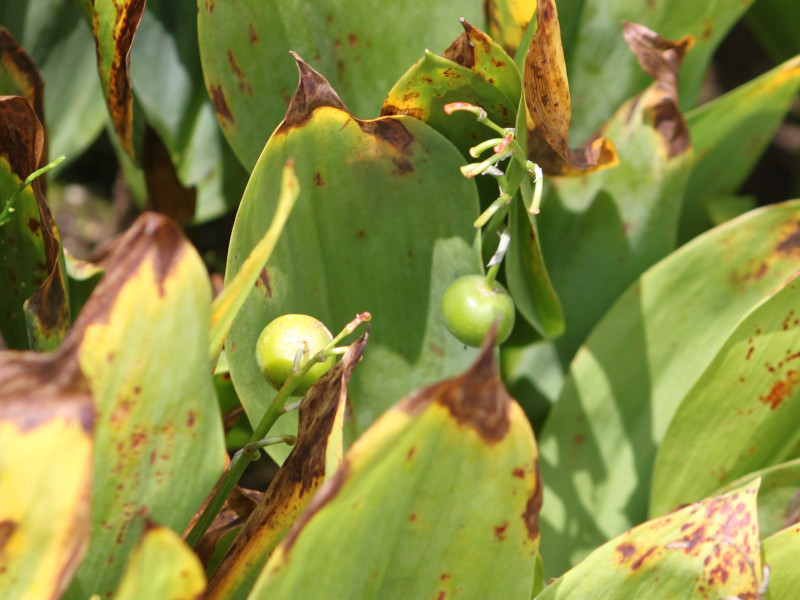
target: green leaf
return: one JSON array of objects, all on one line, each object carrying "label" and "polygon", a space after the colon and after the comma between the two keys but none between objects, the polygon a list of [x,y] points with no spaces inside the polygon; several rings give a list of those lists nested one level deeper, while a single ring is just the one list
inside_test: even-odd
[{"label": "green leaf", "polygon": [[686,114],[695,151],[694,162],[684,198],[679,236],[682,241],[687,241],[712,225],[705,203],[710,200],[735,193],[751,172],[791,106],[800,88],[800,55],[765,74]]},{"label": "green leaf", "polygon": [[246,598],[269,556],[305,508],[320,485],[334,474],[342,462],[343,448],[343,431],[348,381],[366,346],[366,335],[352,345],[331,371],[314,385],[303,400],[299,410],[298,440],[290,454],[210,579],[204,598],[208,600],[230,600]]},{"label": "green leaf", "polygon": [[782,0],[760,0],[753,4],[745,16],[746,23],[762,45],[773,58],[775,62],[784,61],[800,53],[800,44],[797,37],[795,24],[800,21],[800,5]]},{"label": "green leaf", "polygon": [[770,566],[769,579],[769,584],[767,588],[766,600],[779,600],[792,597],[800,587],[800,572],[797,568],[797,557],[800,550],[800,525],[796,524],[764,539],[762,545],[766,565]]},{"label": "green leaf", "polygon": [[471,223],[478,212],[476,187],[458,171],[464,161],[452,145],[427,125],[409,117],[389,117],[361,122],[336,105],[338,98],[322,77],[300,60],[301,83],[287,117],[268,143],[246,189],[233,230],[225,279],[231,281],[270,224],[280,190],[280,173],[287,158],[296,157],[295,168],[302,192],[268,265],[234,323],[225,345],[232,377],[251,422],[258,422],[275,393],[260,374],[254,354],[257,337],[269,321],[285,313],[310,314],[335,331],[350,321],[357,312],[372,312],[370,348],[350,385],[356,430],[363,430],[398,397],[423,384],[462,368],[476,354],[459,343],[445,328],[439,308],[444,289],[458,276],[480,272],[476,232]]},{"label": "green leaf", "polygon": [[709,498],[638,526],[601,546],[576,567],[551,584],[536,600],[557,600],[571,598],[648,598],[654,600],[725,598],[755,598],[762,580],[762,573],[756,505],[759,480],[725,495]]},{"label": "green leaf", "polygon": [[297,77],[286,56],[290,49],[305,57],[314,68],[327,74],[354,115],[369,117],[376,115],[388,89],[425,48],[444,48],[453,38],[459,16],[473,23],[481,23],[482,3],[478,0],[457,3],[419,3],[415,5],[398,1],[328,0],[311,4],[298,0],[284,2],[257,0],[238,0],[236,4],[214,0],[198,2],[198,21],[200,48],[207,88],[223,130],[243,165],[249,169],[253,167],[272,130],[283,117]]},{"label": "green leaf", "polygon": [[138,545],[131,552],[125,572],[113,600],[139,600],[147,598],[177,600],[195,600],[205,588],[205,574],[199,561],[192,551],[175,532],[166,527],[152,527],[147,530]]},{"label": "green leaf", "polygon": [[742,319],[682,401],[663,439],[654,466],[650,514],[659,514],[681,503],[697,500],[718,487],[748,473],[800,456],[800,432],[795,424],[800,416],[800,388],[795,389],[800,379],[800,346],[798,342],[800,330],[800,278],[795,277],[780,287]]},{"label": "green leaf", "polygon": [[66,597],[83,600],[93,593],[106,594],[114,590],[121,576],[127,556],[141,536],[146,520],[182,531],[221,475],[225,461],[223,435],[208,360],[211,289],[203,262],[175,224],[156,213],[145,213],[123,236],[107,264],[104,275],[59,351],[74,353],[91,386],[97,414],[92,494],[92,544]]},{"label": "green leaf", "polygon": [[525,31],[529,24],[536,8],[536,0],[490,0],[485,4],[488,23],[489,33],[512,57],[522,43]]},{"label": "green leaf", "polygon": [[249,599],[342,598],[376,599],[441,598],[462,595],[469,598],[529,598],[533,585],[539,535],[538,514],[541,499],[535,440],[526,417],[501,383],[491,347],[487,347],[473,366],[462,375],[416,392],[387,411],[349,450],[339,471],[319,489],[309,506],[270,559]]},{"label": "green leaf", "polygon": [[656,450],[680,402],[716,354],[740,318],[796,271],[798,252],[792,243],[798,236],[800,200],[755,211],[702,235],[649,270],[619,299],[594,330],[572,364],[567,381],[540,438],[545,495],[543,519],[545,567],[550,575],[563,572],[594,547],[646,518],[651,472]]},{"label": "green leaf", "polygon": [[719,0],[715,2],[697,2],[693,0],[666,0],[654,4],[633,0],[560,0],[558,6],[564,24],[563,37],[573,110],[571,132],[578,140],[588,137],[627,99],[645,88],[649,84],[623,40],[621,22],[626,21],[643,25],[670,39],[678,39],[688,34],[695,38],[694,46],[687,56],[680,78],[683,110],[695,104],[715,49],[753,0]]},{"label": "green leaf", "polygon": [[60,598],[84,555],[88,544],[92,453],[93,402],[87,383],[74,358],[53,354],[2,352],[0,356],[0,498],[0,587],[5,598],[37,600],[43,598]]}]

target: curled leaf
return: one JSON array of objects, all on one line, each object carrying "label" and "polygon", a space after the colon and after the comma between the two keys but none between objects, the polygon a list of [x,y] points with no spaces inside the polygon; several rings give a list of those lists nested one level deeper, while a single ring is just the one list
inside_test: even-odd
[{"label": "curled leaf", "polygon": [[525,101],[528,112],[528,157],[541,166],[546,175],[574,175],[613,166],[619,161],[613,144],[609,139],[601,137],[591,140],[577,148],[569,149],[569,127],[571,115],[570,95],[555,0],[538,0],[537,11],[538,27],[532,39],[525,59],[524,74]]}]

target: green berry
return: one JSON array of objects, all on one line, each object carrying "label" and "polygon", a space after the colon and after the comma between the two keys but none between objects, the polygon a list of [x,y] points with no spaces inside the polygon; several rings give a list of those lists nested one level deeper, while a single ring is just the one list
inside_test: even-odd
[{"label": "green berry", "polygon": [[447,289],[442,299],[441,309],[445,324],[454,336],[468,346],[480,347],[495,321],[498,327],[494,344],[500,344],[508,338],[513,328],[515,319],[515,308],[512,298],[500,283],[495,282],[490,286],[482,275],[468,275],[455,280]]},{"label": "green berry", "polygon": [[[256,357],[259,368],[266,381],[276,390],[281,388],[291,374],[298,348],[303,350],[301,365],[329,344],[333,338],[330,332],[323,323],[307,315],[295,314],[288,314],[277,318],[268,324],[261,333],[256,344]],[[335,361],[334,357],[329,357],[324,362],[316,363],[298,381],[297,387],[293,390],[292,395],[303,396],[313,384],[332,367]]]}]

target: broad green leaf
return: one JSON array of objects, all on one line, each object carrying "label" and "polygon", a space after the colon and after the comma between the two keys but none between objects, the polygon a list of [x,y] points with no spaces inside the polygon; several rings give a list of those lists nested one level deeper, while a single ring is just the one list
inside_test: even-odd
[{"label": "broad green leaf", "polygon": [[91,26],[96,48],[97,66],[103,92],[114,130],[122,147],[130,157],[134,157],[136,153],[134,138],[134,115],[129,66],[129,55],[134,38],[145,7],[146,0],[82,0],[85,15]]},{"label": "broad green leaf", "polygon": [[257,336],[271,320],[285,313],[305,313],[319,319],[334,331],[350,321],[357,312],[372,312],[370,347],[350,385],[355,430],[363,430],[398,397],[423,384],[463,368],[476,353],[460,344],[446,329],[440,315],[440,301],[446,287],[459,276],[480,271],[476,230],[471,224],[479,210],[475,185],[458,171],[464,160],[450,143],[423,122],[407,117],[387,117],[365,122],[344,111],[335,93],[323,78],[300,60],[301,82],[286,119],[274,133],[255,168],[238,211],[230,245],[226,281],[234,277],[271,222],[280,189],[280,174],[286,160],[293,157],[301,191],[291,216],[267,266],[234,323],[225,345],[232,377],[251,422],[259,420],[275,393],[259,373],[254,353]]},{"label": "broad green leaf", "polygon": [[703,600],[710,598],[755,598],[762,581],[762,574],[756,499],[759,480],[726,494],[709,498],[640,525],[604,544],[573,569],[551,584],[536,600],[633,598]]},{"label": "broad green leaf", "polygon": [[23,599],[60,598],[86,551],[89,538],[90,489],[91,485],[93,403],[86,380],[81,374],[74,356],[10,352],[0,353],[0,502],[0,585],[4,599]]},{"label": "broad green leaf", "polygon": [[675,248],[677,228],[684,187],[690,170],[692,154],[685,122],[677,107],[676,77],[679,64],[670,58],[677,50],[670,41],[651,39],[651,33],[631,26],[627,29],[633,37],[632,46],[657,80],[640,95],[623,105],[602,130],[602,134],[615,141],[620,163],[615,167],[582,177],[552,178],[552,195],[545,198],[538,220],[542,249],[548,260],[548,270],[563,307],[566,331],[556,343],[562,363],[566,366],[591,329],[619,296],[640,274]]},{"label": "broad green leaf", "polygon": [[706,204],[709,200],[735,193],[741,184],[745,181],[792,105],[800,88],[800,56],[797,56],[756,79],[686,114],[695,151],[694,163],[684,197],[679,238],[685,242],[711,226],[712,222]]},{"label": "broad green leaf", "polygon": [[[130,55],[130,75],[136,100],[141,105],[148,124],[153,128],[166,149],[154,169],[173,169],[179,185],[184,188],[182,214],[202,220],[217,216],[237,205],[246,182],[246,175],[231,151],[224,137],[205,88],[198,46],[197,19],[197,3],[190,0],[149,0],[136,34],[136,39]],[[171,192],[157,190],[158,181],[150,183],[151,199]],[[147,165],[148,156],[143,156],[146,176],[152,180],[156,175]],[[172,202],[174,198],[163,199]]]},{"label": "broad green leaf", "polygon": [[766,589],[765,600],[781,600],[794,597],[800,587],[800,572],[797,568],[797,557],[800,552],[800,525],[796,524],[764,539],[762,544],[766,566],[770,567],[769,576],[769,583]]},{"label": "broad green leaf", "polygon": [[775,62],[785,61],[800,52],[800,45],[796,33],[796,23],[800,22],[800,4],[783,0],[760,0],[752,5],[745,16],[746,23],[762,45],[769,53]]},{"label": "broad green leaf", "polygon": [[694,36],[695,44],[687,56],[680,75],[681,107],[685,110],[696,103],[714,51],[730,29],[751,4],[753,0],[716,0],[708,2],[698,2],[694,0],[665,0],[655,4],[636,0],[559,0],[558,11],[573,22],[564,22],[564,45],[571,85],[570,89],[573,112],[571,133],[578,139],[583,139],[594,133],[623,102],[646,87],[649,82],[629,52],[622,35],[622,21],[641,24],[669,39],[678,39],[688,34]]},{"label": "broad green leaf", "polygon": [[145,213],[122,237],[106,267],[106,271],[61,348],[76,353],[96,401],[95,455],[93,465],[91,546],[66,597],[83,600],[93,593],[104,595],[115,590],[129,553],[141,536],[147,520],[182,531],[221,475],[225,461],[223,433],[209,369],[208,350],[208,324],[210,317],[210,286],[203,262],[174,223],[154,213]]},{"label": "broad green leaf", "polygon": [[166,527],[151,527],[146,530],[142,539],[130,554],[125,572],[113,600],[141,600],[146,599],[195,600],[205,588],[205,574],[199,561],[192,551],[175,532]]},{"label": "broad green leaf", "polygon": [[680,402],[716,354],[739,319],[797,270],[798,250],[792,242],[798,238],[800,200],[755,211],[702,235],[649,270],[615,303],[593,331],[571,365],[568,378],[540,438],[545,495],[543,514],[543,553],[548,574],[560,574],[596,546],[646,518],[652,466],[658,446]]},{"label": "broad green leaf", "polygon": [[457,30],[459,16],[474,24],[481,24],[482,3],[478,0],[457,3],[418,3],[378,0],[324,0],[310,4],[300,0],[285,2],[257,0],[237,0],[236,4],[214,0],[198,0],[198,24],[201,55],[207,88],[223,130],[243,165],[252,170],[272,130],[284,116],[297,76],[286,55],[291,49],[304,57],[312,67],[327,74],[353,114],[369,117],[376,116],[386,93],[424,48],[445,48]]},{"label": "broad green leaf", "polygon": [[651,514],[659,514],[679,504],[697,500],[720,486],[751,472],[800,456],[800,430],[795,426],[800,414],[800,388],[796,389],[800,376],[800,279],[793,277],[744,317],[719,350],[714,358],[683,399],[662,441],[654,466],[651,499]]},{"label": "broad green leaf", "polygon": [[748,482],[757,477],[761,478],[761,485],[759,491],[758,509],[759,517],[759,528],[761,536],[765,537],[782,529],[797,520],[799,509],[797,491],[800,487],[800,459],[795,459],[771,466],[750,473],[722,487],[714,494],[725,493]]},{"label": "broad green leaf", "polygon": [[[20,96],[0,96],[0,139],[6,140],[0,151],[0,207],[5,223],[0,226],[0,246],[2,261],[0,272],[0,285],[9,292],[0,295],[0,331],[8,348],[50,350],[56,347],[69,327],[70,317],[65,272],[58,231],[43,195],[41,182],[36,180],[20,191],[20,186],[37,170],[43,151],[43,135],[42,126],[28,102]],[[16,198],[11,202],[12,196],[18,192]]]},{"label": "broad green leaf", "polygon": [[314,385],[302,401],[299,411],[298,441],[266,492],[237,536],[226,555],[210,578],[204,599],[234,600],[246,598],[269,556],[308,504],[314,494],[324,480],[331,477],[342,462],[343,448],[343,431],[348,381],[364,350],[366,336],[351,346],[337,365]]},{"label": "broad green leaf", "polygon": [[79,4],[74,0],[27,0],[23,2],[3,2],[0,6],[0,21],[28,51],[40,70],[46,85],[44,112],[50,157],[65,155],[68,161],[75,159],[97,138],[108,118],[97,70],[97,57],[90,27],[84,23]]},{"label": "broad green leaf", "polygon": [[344,598],[375,599],[444,598],[448,597],[529,599],[533,585],[539,535],[538,516],[541,501],[535,440],[526,417],[501,383],[491,347],[487,347],[473,366],[462,375],[418,391],[391,408],[351,446],[340,469],[321,488],[267,564],[249,598],[255,600]]}]

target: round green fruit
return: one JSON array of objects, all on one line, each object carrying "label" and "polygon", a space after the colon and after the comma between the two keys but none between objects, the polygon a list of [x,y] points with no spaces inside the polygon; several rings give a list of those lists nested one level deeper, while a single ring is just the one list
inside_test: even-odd
[{"label": "round green fruit", "polygon": [[[280,389],[290,376],[298,348],[303,350],[301,364],[313,356],[330,343],[333,338],[330,332],[323,323],[307,315],[295,314],[288,314],[277,318],[271,322],[262,330],[256,345],[256,358],[260,371],[267,382],[275,389]],[[300,379],[291,395],[303,396],[314,383],[332,367],[335,361],[334,357],[328,357],[326,361],[314,364]]]},{"label": "round green fruit", "polygon": [[468,346],[479,347],[496,321],[497,329],[495,344],[500,344],[508,338],[513,328],[515,319],[515,308],[513,300],[504,287],[498,281],[489,286],[482,275],[468,275],[455,280],[447,289],[442,299],[441,310],[446,325],[453,335]]}]

